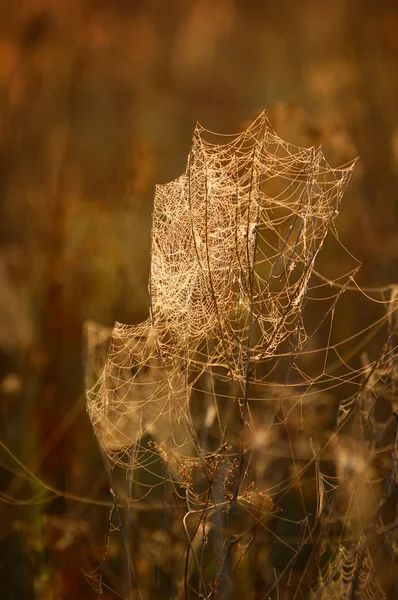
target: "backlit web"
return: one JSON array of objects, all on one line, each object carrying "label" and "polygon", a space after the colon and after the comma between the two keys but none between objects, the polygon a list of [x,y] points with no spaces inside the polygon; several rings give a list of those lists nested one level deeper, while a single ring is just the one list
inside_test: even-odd
[{"label": "backlit web", "polygon": [[[112,331],[92,322],[87,322],[87,408],[97,437],[111,468],[126,467],[138,501],[159,486],[168,486],[184,507],[181,533],[195,566],[192,572],[181,566],[173,584],[193,588],[197,598],[207,596],[227,583],[251,547],[253,552],[252,569],[259,571],[269,598],[282,586],[311,590],[311,598],[370,598],[379,585],[374,575],[367,525],[385,527],[382,514],[395,486],[396,445],[394,424],[396,365],[396,287],[377,291],[378,303],[388,308],[375,326],[387,330],[378,358],[362,355],[362,366],[353,368],[343,356],[346,341],[330,343],[337,302],[346,290],[355,290],[354,277],[357,267],[334,282],[316,272],[314,263],[328,235],[339,239],[333,223],[355,163],[333,170],[320,149],[296,147],[278,138],[263,112],[242,134],[220,136],[196,126],[185,172],[176,180],[156,187],[153,211],[149,318],[139,325],[116,324]],[[255,564],[263,549],[278,546],[285,553],[278,566]],[[382,420],[377,420],[374,408],[381,397],[386,409]],[[211,559],[218,564],[217,576],[206,573]],[[353,578],[361,581],[357,591],[348,592]],[[359,331],[355,354],[364,349]],[[378,473],[373,464],[376,456],[382,461]],[[159,469],[159,456],[166,469]],[[389,560],[394,553],[390,542]]]}]

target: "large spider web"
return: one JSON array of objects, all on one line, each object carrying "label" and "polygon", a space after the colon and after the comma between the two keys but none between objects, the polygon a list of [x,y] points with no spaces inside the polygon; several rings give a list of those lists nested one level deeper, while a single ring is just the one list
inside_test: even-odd
[{"label": "large spider web", "polygon": [[[286,553],[284,566],[257,567],[269,598],[282,584],[311,591],[311,598],[371,598],[379,583],[369,577],[373,562],[369,539],[389,537],[366,529],[388,530],[396,476],[396,395],[396,287],[380,290],[378,303],[388,306],[384,315],[363,333],[386,327],[386,339],[376,360],[363,355],[360,369],[348,365],[348,357],[362,349],[361,332],[353,336],[358,345],[342,356],[346,341],[330,343],[337,302],[346,290],[355,290],[355,269],[333,282],[315,271],[315,261],[329,233],[337,239],[334,221],[355,163],[339,169],[331,168],[320,149],[296,147],[278,138],[263,112],[241,135],[221,136],[196,126],[185,172],[176,180],[156,187],[153,211],[149,319],[138,325],[116,324],[112,331],[90,321],[87,325],[87,408],[97,437],[111,468],[125,467],[139,495],[146,498],[155,487],[167,485],[185,506],[182,531],[194,564],[190,581],[188,566],[174,579],[191,588],[192,597],[209,597],[227,585],[226,581],[251,549],[254,557],[261,556],[262,548],[280,544]],[[218,576],[207,576],[207,564],[217,559]],[[383,399],[384,418],[375,417],[375,405]],[[312,548],[305,566],[297,567],[308,548]],[[337,576],[343,560],[352,571]],[[389,542],[389,560],[393,562],[395,543]],[[355,562],[353,548],[361,548],[362,557]],[[290,514],[293,503],[300,505],[295,517]],[[361,580],[357,591],[351,587],[354,578]],[[159,455],[167,469],[159,472]],[[336,540],[327,551],[325,539]],[[336,558],[324,564],[327,553]],[[382,517],[386,505],[389,517]]]}]

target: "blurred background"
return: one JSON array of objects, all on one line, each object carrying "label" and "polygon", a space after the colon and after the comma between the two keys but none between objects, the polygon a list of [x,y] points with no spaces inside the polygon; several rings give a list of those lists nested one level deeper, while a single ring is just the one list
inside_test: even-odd
[{"label": "blurred background", "polygon": [[[363,265],[357,279],[362,286],[381,286],[398,281],[398,8],[395,0],[289,1],[187,0],[2,0],[0,7],[0,436],[0,557],[0,596],[5,599],[96,598],[84,574],[93,572],[103,558],[111,499],[107,478],[85,409],[82,350],[82,323],[90,317],[110,326],[115,320],[133,324],[147,317],[151,213],[155,183],[169,182],[184,171],[195,121],[220,134],[239,132],[265,107],[276,132],[287,141],[306,146],[322,144],[328,161],[335,167],[361,156],[336,221],[341,241]],[[344,336],[356,330],[369,316],[347,303]],[[324,255],[329,278],[344,272],[345,253]],[[104,592],[104,598],[116,598],[112,592]],[[145,574],[146,562],[136,565]],[[117,562],[109,547],[109,560]]]}]

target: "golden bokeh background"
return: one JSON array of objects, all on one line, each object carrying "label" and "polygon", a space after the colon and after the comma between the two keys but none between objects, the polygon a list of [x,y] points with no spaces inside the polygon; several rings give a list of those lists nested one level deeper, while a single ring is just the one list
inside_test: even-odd
[{"label": "golden bokeh background", "polygon": [[[238,132],[265,107],[279,136],[298,145],[323,145],[326,157],[334,167],[360,156],[337,221],[341,241],[363,265],[357,278],[362,286],[381,286],[398,281],[398,9],[395,0],[267,1],[216,0],[3,0],[0,9],[0,406],[1,443],[0,594],[3,600],[97,598],[81,571],[90,572],[102,561],[109,509],[70,499],[71,495],[110,502],[109,486],[86,412],[83,387],[82,323],[89,317],[109,325],[116,321],[135,323],[147,316],[151,210],[155,183],[169,181],[184,171],[195,121],[220,134]],[[352,269],[349,256],[331,253],[323,257],[330,276]],[[348,305],[344,335],[348,335],[370,316]],[[51,494],[52,487],[66,496]],[[103,598],[117,597],[108,591]]]}]

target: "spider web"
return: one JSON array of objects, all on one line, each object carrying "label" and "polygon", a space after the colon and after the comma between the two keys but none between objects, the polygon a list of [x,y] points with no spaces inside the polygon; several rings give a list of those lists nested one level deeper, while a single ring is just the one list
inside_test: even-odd
[{"label": "spider web", "polygon": [[[378,321],[353,336],[354,347],[344,351],[350,339],[331,344],[334,318],[344,291],[358,292],[354,279],[357,267],[334,282],[316,271],[315,262],[328,234],[338,240],[334,222],[355,162],[337,170],[330,167],[320,149],[297,147],[278,138],[263,112],[241,135],[221,136],[196,125],[185,172],[176,180],[156,187],[153,211],[149,319],[135,326],[116,323],[112,331],[92,322],[87,323],[87,408],[96,435],[110,468],[128,468],[130,483],[143,500],[157,487],[167,485],[184,508],[181,534],[189,548],[183,571],[173,577],[177,586],[194,587],[194,597],[209,597],[227,585],[227,581],[251,549],[254,570],[261,572],[266,599],[282,585],[299,590],[292,597],[302,598],[299,589],[312,589],[311,598],[370,598],[379,584],[370,580],[374,536],[387,540],[388,560],[394,563],[395,543],[388,530],[395,518],[390,504],[396,488],[396,331],[397,287],[373,291],[369,300],[388,309]],[[360,369],[350,366],[349,361],[382,326],[387,332],[379,357],[371,361],[364,352]],[[283,567],[256,565],[256,558],[268,546],[281,547],[286,556]],[[325,539],[336,540],[328,570],[323,567]],[[362,548],[363,560],[355,564],[352,544]],[[218,576],[208,575],[206,566],[217,559]],[[352,577],[360,578],[359,592],[348,587]],[[378,418],[374,407],[384,401],[384,418]],[[295,567],[310,550],[306,566]],[[377,529],[377,535],[366,531],[370,524]],[[159,469],[159,455],[167,470]],[[346,568],[347,577],[335,575]]]},{"label": "spider web", "polygon": [[[197,371],[223,367],[230,380],[244,386],[248,376],[248,358],[254,365],[273,357],[282,343],[293,336],[292,350],[297,353],[309,339],[301,317],[307,289],[317,255],[331,226],[353,167],[338,170],[330,168],[320,150],[299,148],[283,142],[272,130],[264,112],[246,131],[223,144],[206,142],[206,129],[196,126],[186,172],[173,182],[156,187],[153,216],[150,284],[151,305],[149,321],[137,326],[116,324],[106,366],[98,384],[88,393],[88,410],[97,434],[113,452],[135,442],[154,425],[163,405],[162,415],[171,410],[184,411],[192,389],[187,375],[193,366]],[[127,432],[121,423],[130,420]]]},{"label": "spider web", "polygon": [[374,567],[372,559],[368,549],[359,545],[348,548],[342,545],[338,545],[335,557],[329,564],[326,572],[320,576],[316,586],[311,593],[310,600],[344,600],[348,598],[355,598],[358,600],[373,600],[376,598],[382,600],[387,600],[374,571]]}]

